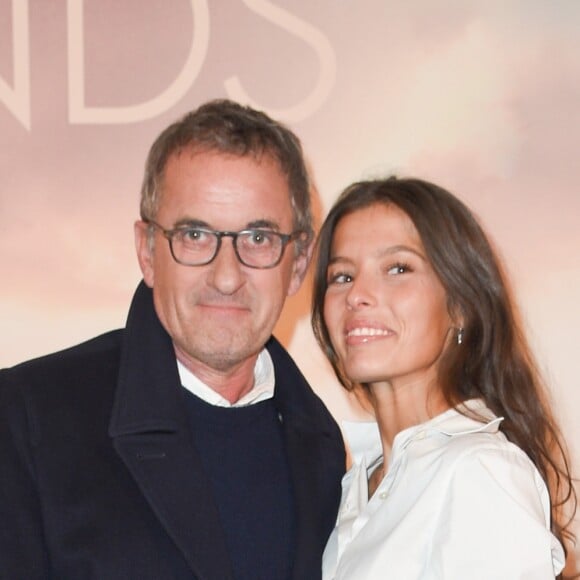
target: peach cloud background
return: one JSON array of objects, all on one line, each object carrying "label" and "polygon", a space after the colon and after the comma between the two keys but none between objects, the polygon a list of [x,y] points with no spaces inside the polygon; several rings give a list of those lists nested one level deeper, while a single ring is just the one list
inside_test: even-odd
[{"label": "peach cloud background", "polygon": [[[395,172],[435,180],[455,192],[477,212],[504,256],[538,358],[553,386],[553,397],[578,469],[580,465],[580,396],[575,361],[578,351],[580,268],[580,165],[577,158],[580,150],[580,3],[575,0],[473,0],[386,2],[382,0],[279,0],[229,0],[207,4],[203,0],[25,2],[2,0],[0,7],[0,78],[10,90],[23,63],[16,50],[12,20],[17,5],[25,7],[29,31],[30,129],[26,128],[5,99],[0,99],[0,258],[2,264],[0,367],[73,344],[123,323],[131,294],[140,277],[133,252],[132,223],[138,214],[138,193],[145,154],[153,139],[169,122],[208,98],[228,96],[234,75],[257,106],[286,117],[304,143],[318,186],[320,215],[324,214],[340,190],[352,180]],[[67,15],[81,4],[83,9],[84,86],[86,107],[127,107],[159,96],[179,74],[193,45],[204,54],[200,70],[186,92],[152,117],[129,123],[69,122],[71,72],[68,57],[81,47],[67,44]],[[308,288],[288,304],[278,330],[313,385],[339,418],[363,415],[338,388],[312,338],[308,318]]]}]

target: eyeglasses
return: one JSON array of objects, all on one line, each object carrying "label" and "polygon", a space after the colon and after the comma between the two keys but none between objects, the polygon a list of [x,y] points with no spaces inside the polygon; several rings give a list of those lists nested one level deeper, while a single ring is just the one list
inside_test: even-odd
[{"label": "eyeglasses", "polygon": [[301,231],[285,234],[266,229],[253,228],[237,232],[227,231],[218,231],[196,226],[182,226],[172,229],[165,229],[153,220],[143,220],[150,226],[159,230],[169,243],[171,253],[175,261],[186,266],[200,266],[209,264],[214,260],[220,250],[222,239],[226,237],[232,238],[233,247],[239,262],[248,267],[259,269],[266,269],[275,267],[281,260],[285,249],[288,244],[302,235]]}]

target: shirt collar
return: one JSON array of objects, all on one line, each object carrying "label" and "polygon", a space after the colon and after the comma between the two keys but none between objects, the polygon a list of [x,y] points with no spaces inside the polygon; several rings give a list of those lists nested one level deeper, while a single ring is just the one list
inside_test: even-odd
[{"label": "shirt collar", "polygon": [[[393,447],[404,447],[417,438],[422,438],[434,433],[449,437],[465,436],[474,433],[483,432],[496,433],[504,417],[496,417],[481,399],[471,399],[454,408],[450,409],[423,423],[408,428],[397,434],[393,443]],[[371,466],[382,456],[382,446],[377,422],[360,422],[344,421],[341,425],[352,456],[353,463]],[[478,418],[472,418],[461,413],[468,413]]]},{"label": "shirt collar", "polygon": [[484,432],[489,433],[496,433],[499,429],[499,425],[503,421],[504,417],[496,417],[493,412],[489,409],[481,399],[472,399],[465,402],[456,409],[451,409],[428,422],[423,426],[449,437],[454,437],[476,433]]},{"label": "shirt collar", "polygon": [[273,363],[269,352],[264,348],[258,355],[254,369],[254,385],[251,390],[234,403],[232,404],[226,399],[203,382],[183,365],[180,361],[177,361],[178,370],[181,384],[189,391],[206,402],[215,406],[226,407],[239,407],[254,404],[272,398],[274,394],[275,382],[275,376]]}]

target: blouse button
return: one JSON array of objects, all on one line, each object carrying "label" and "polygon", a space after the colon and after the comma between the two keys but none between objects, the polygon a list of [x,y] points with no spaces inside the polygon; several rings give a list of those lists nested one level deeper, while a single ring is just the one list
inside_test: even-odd
[{"label": "blouse button", "polygon": [[379,498],[382,500],[386,499],[388,496],[388,491],[383,491],[379,494]]}]

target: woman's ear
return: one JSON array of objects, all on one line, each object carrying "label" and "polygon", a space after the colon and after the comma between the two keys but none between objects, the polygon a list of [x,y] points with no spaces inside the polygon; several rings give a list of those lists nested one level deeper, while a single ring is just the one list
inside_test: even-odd
[{"label": "woman's ear", "polygon": [[462,344],[465,334],[465,317],[460,307],[456,305],[450,307],[450,313],[452,333],[454,339],[458,344]]}]

